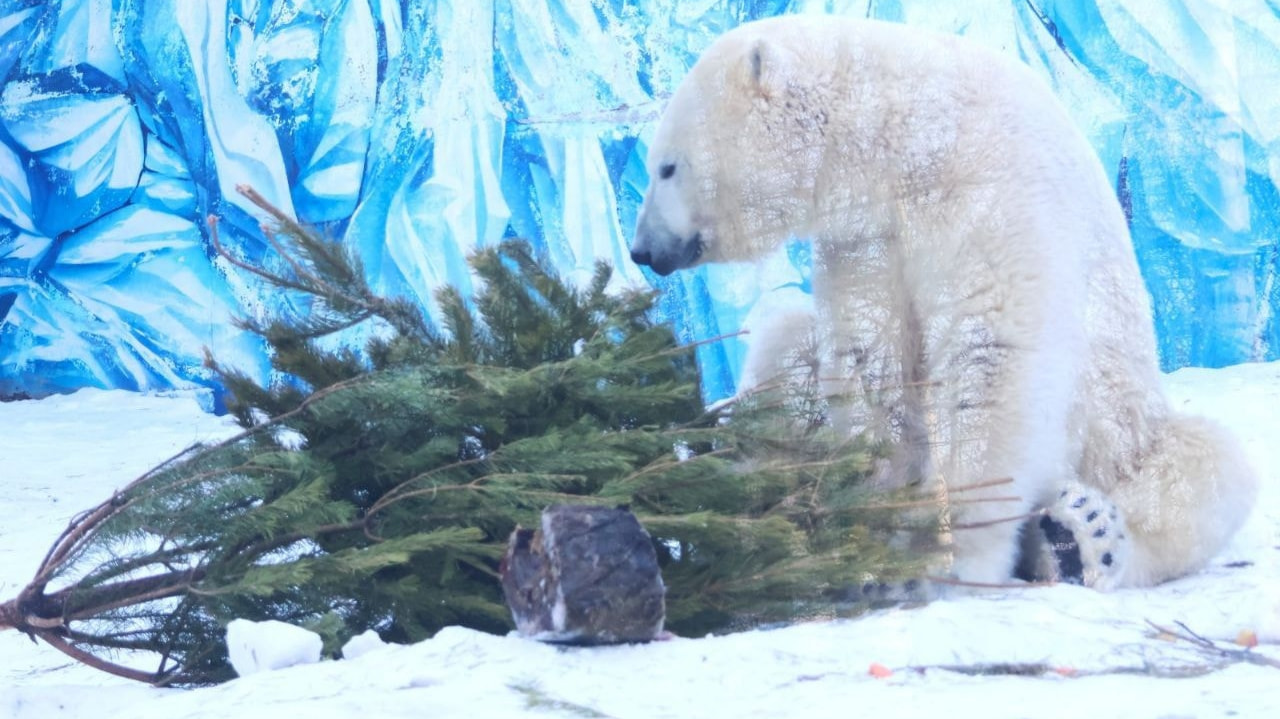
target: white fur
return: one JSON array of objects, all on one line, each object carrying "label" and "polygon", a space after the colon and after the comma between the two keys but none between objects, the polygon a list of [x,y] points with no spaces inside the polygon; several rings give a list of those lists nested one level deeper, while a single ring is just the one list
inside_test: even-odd
[{"label": "white fur", "polygon": [[[902,447],[891,466],[897,482],[941,482],[953,497],[986,502],[952,502],[955,575],[972,582],[1007,581],[1018,550],[1018,522],[992,522],[1050,504],[1065,484],[1077,480],[1110,496],[1123,514],[1135,546],[1117,585],[1150,585],[1195,570],[1218,551],[1251,510],[1256,482],[1233,439],[1206,421],[1175,416],[1161,394],[1150,308],[1122,214],[1100,162],[1048,89],[1022,65],[963,41],[891,24],[832,17],[790,16],[747,24],[724,35],[708,49],[670,100],[649,152],[650,185],[640,216],[631,255],[661,274],[702,262],[753,259],[794,235],[813,238],[815,319],[803,327],[795,319],[747,365],[761,376],[780,349],[813,332],[832,419],[854,430],[886,434]],[[1006,476],[1013,484],[971,490],[970,486]]]}]

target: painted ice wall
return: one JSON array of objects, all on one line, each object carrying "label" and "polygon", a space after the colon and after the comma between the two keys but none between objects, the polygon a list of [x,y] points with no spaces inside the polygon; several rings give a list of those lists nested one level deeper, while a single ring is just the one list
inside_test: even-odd
[{"label": "painted ice wall", "polygon": [[[1052,82],[1109,167],[1130,218],[1145,277],[1153,294],[1164,366],[1220,365],[1280,354],[1276,275],[1280,234],[1280,8],[1274,0],[437,0],[0,0],[0,396],[36,395],[85,387],[159,388],[209,381],[199,362],[203,348],[262,375],[268,370],[262,348],[228,323],[231,316],[281,310],[281,300],[212,254],[204,217],[222,217],[222,239],[245,261],[271,262],[255,218],[233,189],[241,182],[359,250],[376,288],[414,296],[430,309],[434,289],[447,282],[468,286],[467,252],[507,236],[528,237],[568,275],[587,274],[597,258],[616,263],[620,282],[662,288],[661,311],[690,342],[736,331],[756,305],[793,301],[807,290],[803,244],[756,268],[711,267],[657,279],[628,262],[626,250],[646,178],[642,160],[663,100],[714,36],[745,20],[787,12],[827,12],[871,16],[961,34],[1020,57]],[[710,398],[731,393],[744,347],[734,338],[701,348]]]}]

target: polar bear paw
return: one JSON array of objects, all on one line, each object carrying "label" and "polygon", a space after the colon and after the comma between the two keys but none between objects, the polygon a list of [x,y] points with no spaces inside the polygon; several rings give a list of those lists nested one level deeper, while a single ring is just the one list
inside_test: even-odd
[{"label": "polar bear paw", "polygon": [[1131,544],[1123,518],[1114,504],[1100,490],[1072,481],[1064,488],[1039,521],[1038,528],[1043,535],[1044,542],[1036,573],[1043,579],[1084,585],[1101,591],[1108,591],[1119,587],[1130,557]]}]

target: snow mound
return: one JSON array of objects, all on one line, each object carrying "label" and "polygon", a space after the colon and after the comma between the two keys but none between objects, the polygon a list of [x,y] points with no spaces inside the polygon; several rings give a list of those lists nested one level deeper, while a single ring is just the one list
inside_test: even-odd
[{"label": "snow mound", "polygon": [[227,647],[231,664],[240,677],[305,664],[312,664],[319,661],[323,646],[323,642],[320,636],[308,630],[282,622],[272,620],[257,622],[237,618],[228,623],[226,633]]},{"label": "snow mound", "polygon": [[368,630],[354,637],[344,644],[341,650],[342,658],[349,660],[353,660],[387,645],[374,630]]}]

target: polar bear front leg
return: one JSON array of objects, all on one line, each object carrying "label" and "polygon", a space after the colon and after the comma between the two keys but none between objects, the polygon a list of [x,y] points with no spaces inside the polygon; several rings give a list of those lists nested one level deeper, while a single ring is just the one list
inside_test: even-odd
[{"label": "polar bear front leg", "polygon": [[[1020,529],[1029,507],[1020,501],[1012,513],[1000,516],[990,516],[992,512],[957,511],[953,505],[951,513],[952,563],[950,577],[963,586],[979,589],[1007,586],[1014,578],[1014,569],[1020,554]],[[1011,504],[997,499],[991,500],[1006,508],[1011,508]]]},{"label": "polar bear front leg", "polygon": [[951,523],[952,576],[964,585],[1005,585],[1011,581],[1022,550],[1022,531],[1032,513],[1050,504],[1074,471],[1069,458],[1068,409],[1070,405],[1070,374],[1057,364],[1044,362],[1043,352],[1019,350],[1007,343],[988,342],[981,351],[970,349],[959,355],[973,370],[953,382],[957,389],[934,402],[955,408],[949,418],[945,415],[935,445],[950,453],[937,458],[936,466],[947,485],[946,499]]},{"label": "polar bear front leg", "polygon": [[744,325],[748,350],[738,379],[737,394],[743,396],[753,393],[802,388],[812,383],[818,372],[819,357],[816,342],[816,315],[812,306],[797,303],[768,311],[752,310]]}]

